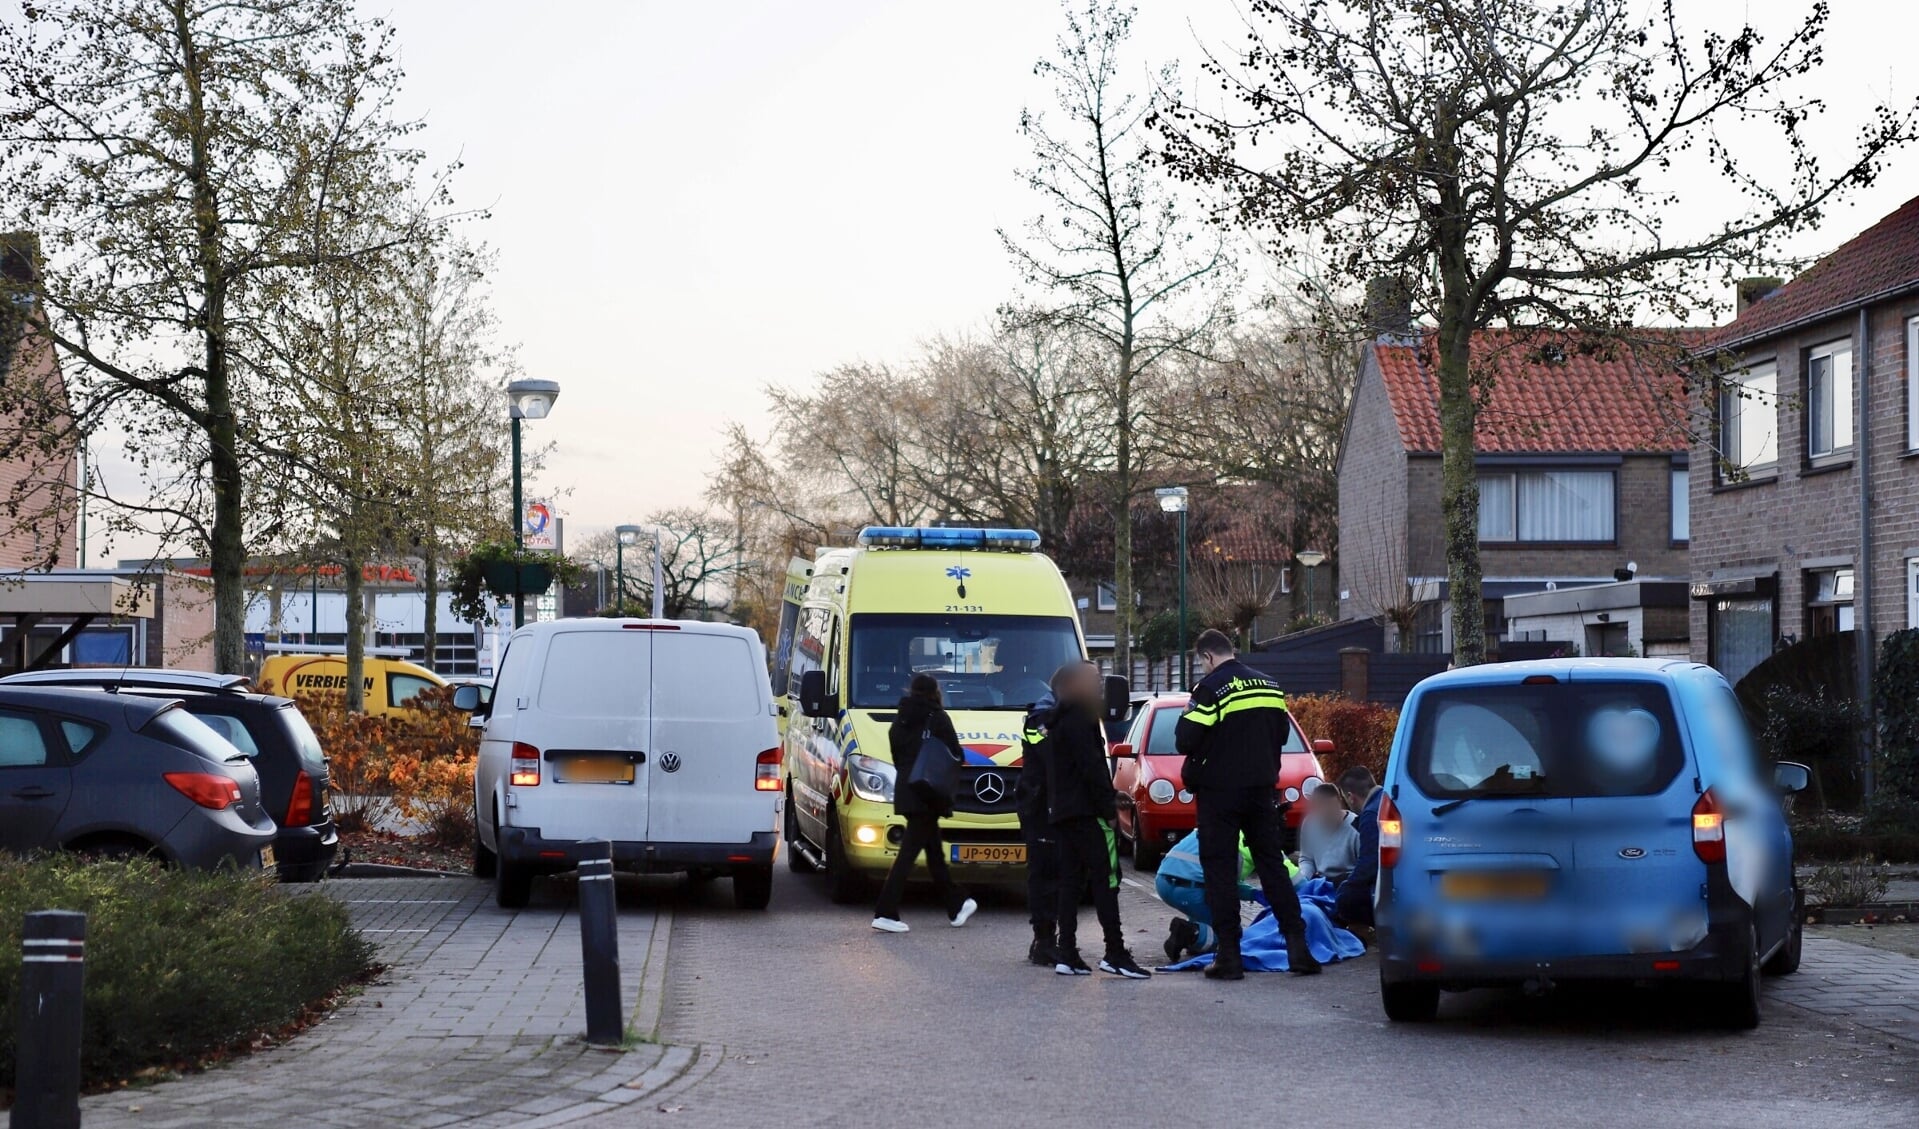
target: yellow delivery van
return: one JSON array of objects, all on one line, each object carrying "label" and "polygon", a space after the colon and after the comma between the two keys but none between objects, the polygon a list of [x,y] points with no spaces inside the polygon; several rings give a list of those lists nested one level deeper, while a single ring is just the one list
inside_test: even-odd
[{"label": "yellow delivery van", "polygon": [[787,791],[785,830],[792,869],[824,871],[834,901],[858,901],[893,863],[905,824],[892,810],[895,777],[887,735],[897,705],[915,672],[935,674],[966,753],[953,816],[942,823],[950,861],[961,881],[1023,881],[1025,854],[1016,812],[1023,717],[1046,692],[1055,669],[1086,654],[1073,598],[1060,572],[1029,529],[867,527],[852,548],[821,548],[809,566],[794,562],[772,676],[782,716]]},{"label": "yellow delivery van", "polygon": [[[370,654],[365,657],[362,678],[366,714],[402,716],[422,690],[447,686],[445,680],[431,671],[410,662]],[[257,681],[263,690],[292,697],[325,692],[344,692],[347,688],[346,663],[344,654],[271,654],[264,661]]]}]

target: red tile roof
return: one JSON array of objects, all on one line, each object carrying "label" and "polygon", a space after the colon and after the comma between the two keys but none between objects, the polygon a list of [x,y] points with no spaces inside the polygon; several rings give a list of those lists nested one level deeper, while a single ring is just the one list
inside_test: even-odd
[{"label": "red tile roof", "polygon": [[1919,287],[1919,196],[1904,205],[1821,260],[1768,297],[1747,307],[1735,320],[1715,331],[1709,342],[1721,348],[1746,344],[1843,311],[1862,302]]},{"label": "red tile roof", "polygon": [[[1474,337],[1473,368],[1482,385],[1476,447],[1482,453],[1587,453],[1672,452],[1687,450],[1687,401],[1672,330],[1646,332],[1639,341],[1506,330],[1482,330]],[[1406,450],[1417,453],[1438,453],[1441,448],[1438,382],[1433,353],[1434,337],[1430,330],[1418,343],[1373,346]]]}]

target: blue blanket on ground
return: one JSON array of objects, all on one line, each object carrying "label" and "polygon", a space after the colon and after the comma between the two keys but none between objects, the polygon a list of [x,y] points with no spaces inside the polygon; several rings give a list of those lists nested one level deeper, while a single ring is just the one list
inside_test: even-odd
[{"label": "blue blanket on ground", "polygon": [[[1333,926],[1329,916],[1333,903],[1334,886],[1324,878],[1315,878],[1297,886],[1309,949],[1318,962],[1327,963],[1359,956],[1364,952],[1364,945],[1352,932]],[[1285,941],[1268,903],[1262,894],[1259,902],[1267,907],[1244,931],[1241,943],[1242,960],[1247,971],[1285,971],[1289,968]],[[1211,965],[1215,955],[1208,953],[1164,967],[1160,971],[1181,971],[1203,969]]]}]

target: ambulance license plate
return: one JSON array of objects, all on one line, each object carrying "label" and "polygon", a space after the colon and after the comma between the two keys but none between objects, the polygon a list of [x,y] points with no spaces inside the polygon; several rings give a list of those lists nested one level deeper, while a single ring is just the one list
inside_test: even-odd
[{"label": "ambulance license plate", "polygon": [[600,783],[631,784],[635,778],[634,765],[624,757],[567,757],[555,761],[555,777],[559,783]]},{"label": "ambulance license plate", "polygon": [[1024,864],[1026,860],[1026,847],[1022,844],[952,844],[950,848],[951,862],[966,864]]}]

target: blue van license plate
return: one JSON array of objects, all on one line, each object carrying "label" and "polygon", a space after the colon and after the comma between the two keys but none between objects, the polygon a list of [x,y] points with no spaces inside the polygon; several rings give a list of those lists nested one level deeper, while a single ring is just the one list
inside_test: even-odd
[{"label": "blue van license plate", "polygon": [[1545,872],[1452,871],[1441,875],[1440,892],[1443,897],[1459,900],[1527,900],[1544,898],[1549,891],[1549,878]]}]

